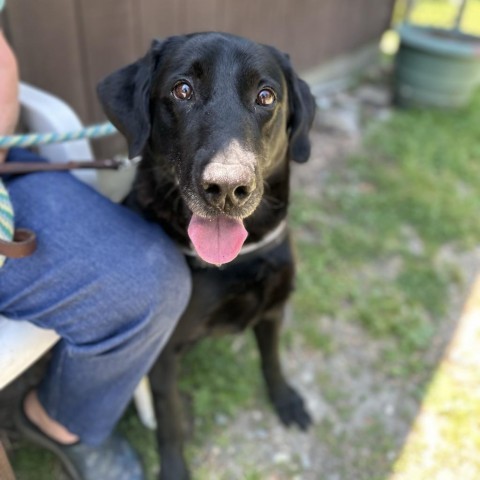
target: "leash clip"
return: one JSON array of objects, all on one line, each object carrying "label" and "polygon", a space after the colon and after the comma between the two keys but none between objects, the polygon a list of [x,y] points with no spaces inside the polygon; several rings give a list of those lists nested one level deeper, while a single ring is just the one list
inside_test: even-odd
[{"label": "leash clip", "polygon": [[114,160],[118,166],[118,170],[122,170],[130,168],[134,168],[139,164],[142,159],[142,157],[141,156],[137,156],[131,159],[123,155],[116,155],[115,157],[114,155]]}]

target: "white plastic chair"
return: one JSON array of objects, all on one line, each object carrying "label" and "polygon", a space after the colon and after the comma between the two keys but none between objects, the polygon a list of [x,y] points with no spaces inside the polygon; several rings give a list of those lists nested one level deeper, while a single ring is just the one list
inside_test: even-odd
[{"label": "white plastic chair", "polygon": [[[5,317],[0,315],[0,391],[51,348],[60,339],[54,331],[39,328],[27,322],[12,321]],[[20,100],[24,113],[23,117],[30,131],[39,133],[52,132],[59,133],[79,130],[84,127],[75,112],[65,103],[56,97],[34,87],[21,83],[20,92]],[[58,144],[38,147],[40,154],[53,162],[65,162],[71,159],[93,160],[93,153],[88,140],[76,140]],[[147,428],[154,429],[156,425],[148,379],[144,377],[134,393],[134,399],[140,419]],[[93,170],[80,170],[73,173],[80,179],[98,190],[97,172]]]}]

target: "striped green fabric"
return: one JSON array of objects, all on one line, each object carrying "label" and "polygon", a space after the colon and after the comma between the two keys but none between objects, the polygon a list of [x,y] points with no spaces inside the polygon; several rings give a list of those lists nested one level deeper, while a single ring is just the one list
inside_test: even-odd
[{"label": "striped green fabric", "polygon": [[[0,239],[8,241],[11,241],[13,237],[14,227],[14,217],[13,210],[8,193],[1,179],[0,180]],[[5,261],[5,257],[0,255],[0,268],[2,267]]]}]

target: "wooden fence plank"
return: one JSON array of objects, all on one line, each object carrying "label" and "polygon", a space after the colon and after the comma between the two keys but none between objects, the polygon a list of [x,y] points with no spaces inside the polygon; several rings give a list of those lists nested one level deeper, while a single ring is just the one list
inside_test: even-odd
[{"label": "wooden fence plank", "polygon": [[141,18],[142,40],[143,47],[146,51],[153,38],[162,37],[162,38],[178,34],[180,30],[180,22],[181,12],[177,7],[177,2],[171,1],[138,0]]},{"label": "wooden fence plank", "polygon": [[119,68],[134,61],[141,55],[140,46],[137,40],[138,26],[136,15],[138,12],[135,8],[135,3],[130,0],[102,0],[100,9],[99,2],[95,0],[76,0],[79,8],[78,13],[78,20],[82,34],[82,50],[84,57],[84,74],[87,80],[90,114],[90,118],[98,118],[101,113],[96,101],[92,101],[95,96],[95,87],[98,81],[106,75]]},{"label": "wooden fence plank", "polygon": [[263,43],[278,45],[278,40],[285,38],[283,30],[287,22],[286,11],[287,2],[283,0],[277,0],[275,3],[270,0],[258,0],[254,2],[250,0],[239,2],[235,0],[226,0],[222,24],[222,30],[250,38]]},{"label": "wooden fence plank", "polygon": [[219,21],[218,14],[221,10],[222,6],[222,0],[204,0],[200,1],[196,0],[182,0],[177,2],[179,10],[176,12],[181,23],[181,27],[179,33],[190,33],[194,32],[219,30]]},{"label": "wooden fence plank", "polygon": [[11,43],[18,56],[22,79],[46,90],[51,91],[72,105],[82,118],[87,118],[85,86],[86,78],[83,71],[80,48],[80,33],[77,28],[75,16],[75,8],[73,0],[44,0],[40,1],[22,0],[17,0],[7,3],[6,16]]},{"label": "wooden fence plank", "polygon": [[[77,19],[79,24],[79,31],[83,32],[81,36],[84,71],[87,86],[88,114],[89,120],[104,119],[104,115],[96,95],[96,86],[100,79],[117,69],[136,60],[142,54],[139,30],[139,19],[140,13],[136,7],[136,2],[131,0],[102,0],[101,6],[96,0],[76,0],[78,9]],[[119,149],[124,150],[124,140],[119,136],[97,141],[95,149],[98,156],[109,156]]]},{"label": "wooden fence plank", "polygon": [[[315,67],[336,55],[348,52],[378,39],[389,22],[394,0],[268,0],[137,0],[14,0],[7,3],[6,14],[7,31],[19,58],[22,78],[61,97],[74,107],[84,122],[98,121],[104,118],[96,98],[95,87],[101,77],[139,57],[147,50],[152,38],[203,30],[219,30],[246,36],[263,43],[271,44],[290,54],[294,65],[298,70]],[[118,149],[124,143],[109,138],[106,142]]]}]

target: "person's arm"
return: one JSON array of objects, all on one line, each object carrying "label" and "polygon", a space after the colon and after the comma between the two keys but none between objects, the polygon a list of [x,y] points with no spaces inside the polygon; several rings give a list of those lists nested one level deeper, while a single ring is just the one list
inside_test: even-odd
[{"label": "person's arm", "polygon": [[[0,135],[9,135],[13,134],[18,120],[19,110],[18,94],[19,84],[19,78],[18,65],[14,54],[0,29]],[[0,150],[0,163],[4,161],[6,154],[6,150]]]}]

